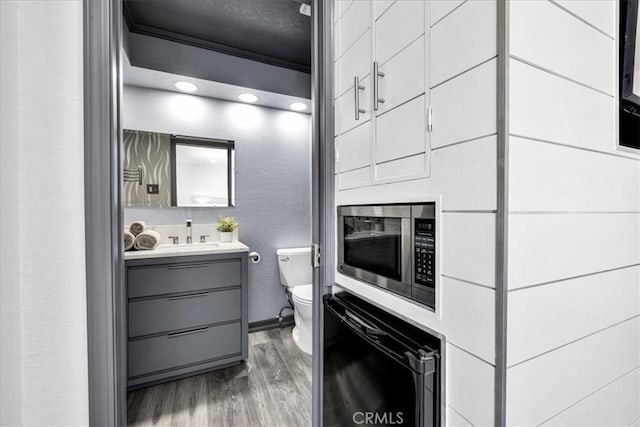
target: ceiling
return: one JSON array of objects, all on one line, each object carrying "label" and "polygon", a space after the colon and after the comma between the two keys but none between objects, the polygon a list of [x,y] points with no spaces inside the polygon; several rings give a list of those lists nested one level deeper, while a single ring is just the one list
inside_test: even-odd
[{"label": "ceiling", "polygon": [[256,95],[259,99],[253,104],[262,106],[286,110],[290,110],[291,103],[297,102],[307,104],[307,109],[301,113],[311,114],[310,101],[307,97],[299,97],[268,91],[259,90],[252,88],[185,76],[146,68],[136,67],[131,64],[125,52],[123,64],[123,79],[125,85],[182,93],[175,86],[176,81],[187,81],[195,84],[198,89],[193,95],[239,102],[238,95],[242,93],[250,93]]},{"label": "ceiling", "polygon": [[131,33],[155,37],[196,47],[310,74],[311,62],[311,22],[309,17],[300,13],[300,3],[309,4],[310,0],[124,0],[124,11],[127,24]]}]

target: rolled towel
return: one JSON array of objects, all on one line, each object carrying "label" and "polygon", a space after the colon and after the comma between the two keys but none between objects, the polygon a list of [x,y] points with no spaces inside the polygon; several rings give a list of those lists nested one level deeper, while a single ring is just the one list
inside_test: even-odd
[{"label": "rolled towel", "polygon": [[152,250],[156,248],[160,244],[161,238],[160,234],[153,230],[146,230],[137,235],[134,244],[135,249],[142,250]]},{"label": "rolled towel", "polygon": [[129,231],[136,236],[137,236],[141,233],[146,229],[146,223],[143,221],[133,221],[129,227]]},{"label": "rolled towel", "polygon": [[127,251],[133,248],[134,247],[134,243],[136,238],[133,233],[132,233],[128,230],[124,230],[124,250]]}]

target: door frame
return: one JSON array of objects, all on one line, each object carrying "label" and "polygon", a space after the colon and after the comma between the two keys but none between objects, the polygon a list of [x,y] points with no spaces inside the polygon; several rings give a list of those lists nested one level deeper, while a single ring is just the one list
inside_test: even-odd
[{"label": "door frame", "polygon": [[[122,0],[83,0],[84,68],[84,142],[85,216],[86,268],[88,363],[88,396],[90,425],[126,425],[126,327],[122,314],[126,305],[122,232],[123,220],[121,165],[122,119],[121,115],[122,83]],[[312,421],[314,426],[322,426],[322,320],[323,298],[333,284],[334,236],[334,155],[333,132],[333,27],[332,23],[333,1],[312,1],[312,239],[320,247],[322,255],[320,267],[314,269],[313,340],[313,384]]]},{"label": "door frame", "polygon": [[88,358],[88,385],[89,425],[126,425],[126,328],[123,317],[117,314],[124,312],[124,271],[122,231],[123,227],[121,196],[122,181],[120,175],[122,130],[120,104],[122,89],[121,31],[122,27],[121,0],[83,0],[84,64],[84,141],[85,217],[87,320]]},{"label": "door frame", "polygon": [[312,426],[322,426],[323,365],[324,357],[324,320],[323,316],[324,296],[331,293],[331,288],[334,284],[335,260],[335,188],[334,111],[333,83],[334,71],[334,27],[333,23],[334,1],[317,0],[312,2],[312,177],[312,242],[318,246],[320,251],[320,261],[313,271],[313,311],[312,320],[313,324],[312,401]]}]

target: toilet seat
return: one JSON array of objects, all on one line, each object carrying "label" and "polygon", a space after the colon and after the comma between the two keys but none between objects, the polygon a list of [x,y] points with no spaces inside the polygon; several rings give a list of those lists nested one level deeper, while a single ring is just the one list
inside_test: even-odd
[{"label": "toilet seat", "polygon": [[291,292],[293,297],[294,302],[299,304],[308,305],[312,304],[313,289],[311,284],[307,285],[303,285],[299,286],[294,286]]}]

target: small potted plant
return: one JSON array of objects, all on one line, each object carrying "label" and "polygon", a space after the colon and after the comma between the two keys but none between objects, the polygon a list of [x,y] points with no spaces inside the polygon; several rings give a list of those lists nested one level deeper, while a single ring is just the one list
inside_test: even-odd
[{"label": "small potted plant", "polygon": [[220,235],[220,243],[229,243],[233,241],[232,237],[233,233],[238,227],[238,223],[236,222],[234,217],[224,217],[220,216],[217,222],[216,228]]}]

